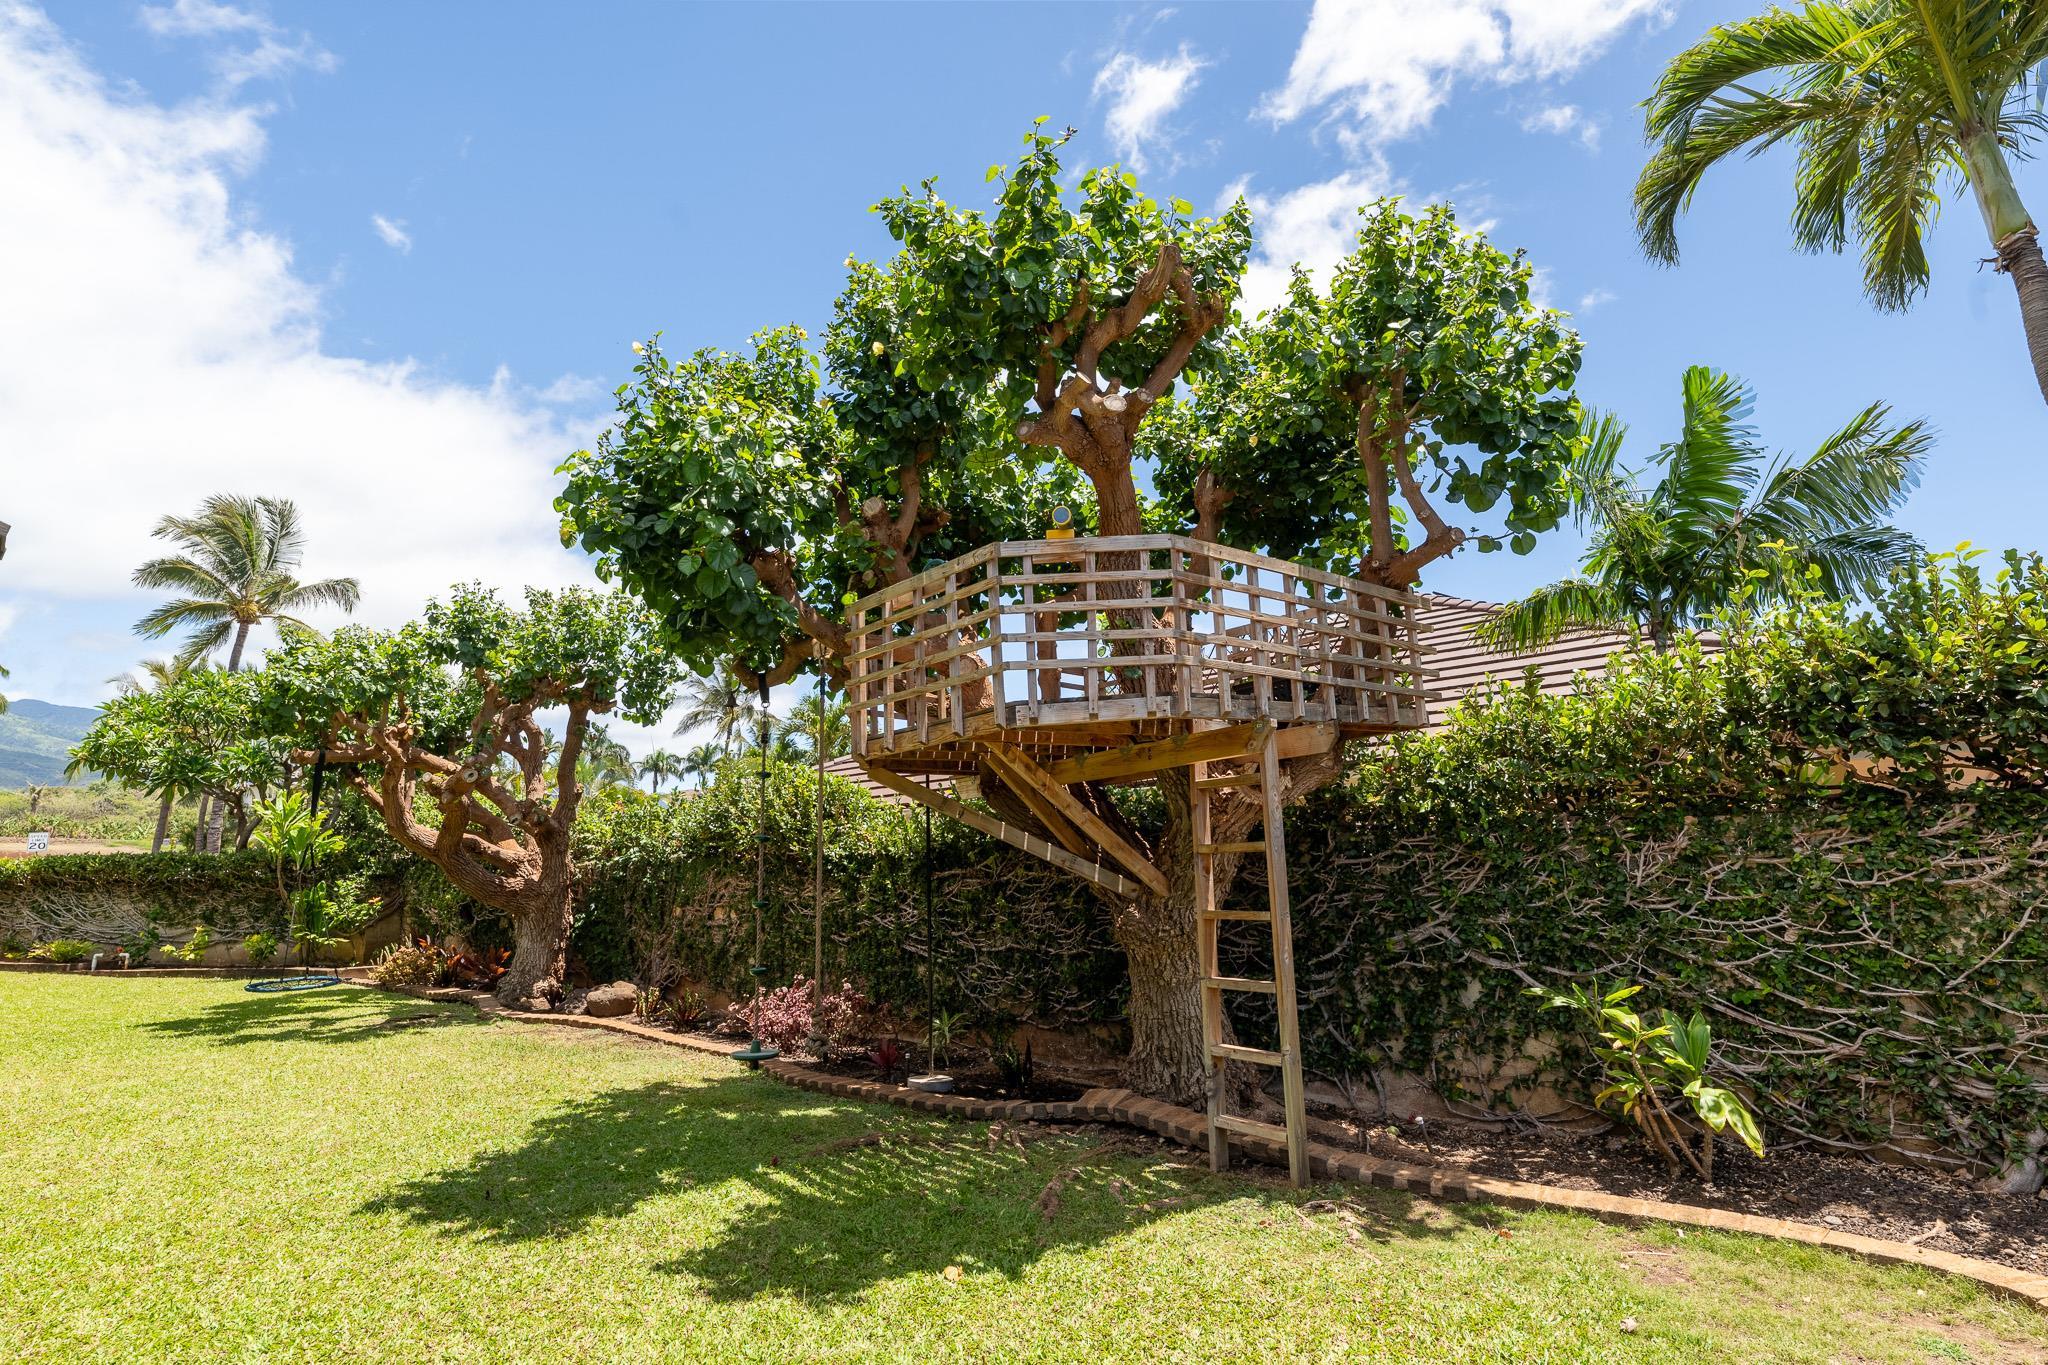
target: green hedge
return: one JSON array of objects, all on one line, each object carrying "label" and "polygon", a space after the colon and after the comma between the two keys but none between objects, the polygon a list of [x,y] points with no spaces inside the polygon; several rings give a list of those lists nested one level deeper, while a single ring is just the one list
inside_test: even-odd
[{"label": "green hedge", "polygon": [[0,861],[0,935],[38,942],[67,937],[109,944],[124,942],[151,924],[167,929],[204,925],[221,932],[245,932],[277,920],[277,900],[268,863],[255,852],[205,856],[178,853],[53,855]]},{"label": "green hedge", "polygon": [[[1117,1018],[1126,987],[1104,908],[1074,880],[941,819],[933,822],[933,932],[927,933],[924,912],[923,822],[917,815],[876,800],[854,783],[828,776],[825,801],[826,851],[825,971],[828,982],[850,977],[875,998],[915,1018],[924,1013],[929,956],[937,1007],[989,1021],[1026,1018],[1072,1026]],[[775,765],[771,774],[764,827],[757,781],[734,764],[702,797],[663,800],[633,792],[594,795],[578,820],[579,908],[572,945],[593,976],[657,979],[679,975],[731,991],[746,987],[754,943],[754,859],[757,837],[765,837],[769,868],[762,916],[763,958],[774,982],[812,972],[815,772],[800,766]]]}]

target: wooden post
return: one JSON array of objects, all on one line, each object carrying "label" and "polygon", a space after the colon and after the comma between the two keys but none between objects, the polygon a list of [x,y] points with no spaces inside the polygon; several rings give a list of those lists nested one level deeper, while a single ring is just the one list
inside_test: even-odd
[{"label": "wooden post", "polygon": [[1283,810],[1280,790],[1281,774],[1277,735],[1268,734],[1262,753],[1260,772],[1276,992],[1290,1179],[1297,1189],[1308,1182],[1307,1137],[1301,1051],[1297,1006]]},{"label": "wooden post", "polygon": [[1198,763],[1191,768],[1191,829],[1194,852],[1194,893],[1200,972],[1205,984],[1200,988],[1209,1124],[1210,1160],[1212,1171],[1223,1172],[1229,1165],[1228,1136],[1219,1121],[1224,1112],[1226,1067],[1217,1050],[1223,1041],[1223,1006],[1220,992],[1205,983],[1221,977],[1219,940],[1220,926],[1216,913],[1214,854],[1202,851],[1212,845],[1211,792],[1202,782],[1208,765]]}]

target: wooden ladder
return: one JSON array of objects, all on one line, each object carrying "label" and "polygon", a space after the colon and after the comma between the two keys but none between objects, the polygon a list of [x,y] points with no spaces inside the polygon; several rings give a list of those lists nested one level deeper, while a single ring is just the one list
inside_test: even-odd
[{"label": "wooden ladder", "polygon": [[[1265,1138],[1286,1147],[1291,1184],[1300,1188],[1308,1182],[1307,1132],[1301,1063],[1277,735],[1277,730],[1266,735],[1255,770],[1210,776],[1206,762],[1193,767],[1192,820],[1196,907],[1212,1170],[1227,1169],[1231,1135]],[[1225,1075],[1228,1061],[1279,1067],[1283,1084],[1285,1127],[1226,1113]],[[1217,855],[1262,852],[1267,862],[1268,907],[1266,911],[1222,910],[1216,895],[1215,860]],[[1267,922],[1271,933],[1274,977],[1270,980],[1224,977],[1221,970],[1219,936],[1222,923]],[[1275,995],[1278,1020],[1278,1051],[1225,1042],[1224,992],[1245,991]],[[1219,844],[1212,841],[1211,794],[1219,788],[1257,786],[1262,803],[1263,840]]]}]

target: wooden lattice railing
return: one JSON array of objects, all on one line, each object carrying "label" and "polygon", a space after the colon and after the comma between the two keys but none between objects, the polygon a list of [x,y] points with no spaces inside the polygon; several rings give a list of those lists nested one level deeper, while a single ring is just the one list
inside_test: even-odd
[{"label": "wooden lattice railing", "polygon": [[850,605],[849,703],[855,752],[865,757],[941,745],[995,730],[1176,718],[1327,723],[1373,731],[1411,730],[1427,724],[1426,677],[1415,636],[1417,596],[1281,560],[1173,535],[993,543]]}]

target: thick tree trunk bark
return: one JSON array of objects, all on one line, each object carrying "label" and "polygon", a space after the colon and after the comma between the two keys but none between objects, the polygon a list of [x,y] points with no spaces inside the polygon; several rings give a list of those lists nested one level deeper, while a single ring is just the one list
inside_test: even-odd
[{"label": "thick tree trunk bark", "polygon": [[161,798],[158,819],[156,823],[151,849],[152,854],[160,853],[166,840],[173,806],[173,796],[167,791]]},{"label": "thick tree trunk bark", "polygon": [[2035,229],[2029,228],[1998,244],[2000,268],[2011,276],[2018,294],[2021,314],[2032,366],[2044,399],[2048,399],[2048,268]]},{"label": "thick tree trunk bark", "polygon": [[524,1005],[537,996],[552,1001],[560,1000],[566,969],[566,954],[573,915],[571,880],[566,868],[560,878],[551,878],[529,907],[508,915],[514,934],[513,956],[495,991],[499,1000],[510,1005]]}]

